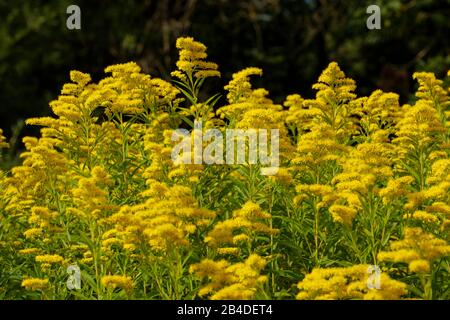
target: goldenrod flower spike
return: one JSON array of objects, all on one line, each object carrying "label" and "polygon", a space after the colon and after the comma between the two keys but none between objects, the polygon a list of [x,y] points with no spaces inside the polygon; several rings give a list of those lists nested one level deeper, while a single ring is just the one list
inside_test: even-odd
[{"label": "goldenrod flower spike", "polygon": [[26,289],[33,290],[42,290],[47,288],[49,284],[49,279],[31,278],[27,278],[22,281],[21,286],[25,287]]},{"label": "goldenrod flower spike", "polygon": [[336,300],[353,299],[376,300],[394,300],[399,299],[407,293],[405,284],[399,281],[391,279],[387,274],[381,273],[378,280],[380,288],[369,288],[368,283],[369,271],[369,265],[362,264],[349,267],[333,268],[315,268],[311,273],[307,274],[303,280],[298,283],[298,288],[300,291],[297,295],[297,299],[318,300]]},{"label": "goldenrod flower spike", "polygon": [[5,148],[9,147],[9,145],[6,141],[6,139],[3,135],[3,131],[4,130],[0,129],[0,150],[1,148]]},{"label": "goldenrod flower spike", "polygon": [[196,274],[199,278],[208,277],[211,281],[199,290],[199,297],[209,296],[210,300],[241,300],[254,299],[260,285],[267,281],[267,277],[260,274],[267,262],[264,258],[252,253],[244,262],[232,264],[224,260],[214,261],[206,259],[201,262],[190,267],[190,272]]},{"label": "goldenrod flower spike", "polygon": [[417,273],[429,273],[431,269],[431,264],[437,259],[441,257],[445,257],[450,255],[450,245],[444,240],[437,238],[431,234],[426,232],[422,229],[417,227],[412,228],[408,227],[405,230],[405,234],[404,239],[391,242],[391,251],[383,251],[378,254],[378,259],[381,261],[403,262],[408,263],[410,272]]},{"label": "goldenrod flower spike", "polygon": [[210,246],[217,247],[228,245],[228,247],[220,248],[218,252],[225,253],[235,253],[240,245],[253,242],[255,234],[262,234],[273,235],[279,232],[268,225],[269,219],[271,219],[271,215],[262,211],[260,206],[250,201],[249,201],[244,204],[242,208],[234,211],[232,217],[224,221],[218,222],[205,238],[205,242]]},{"label": "goldenrod flower spike", "polygon": [[210,77],[220,77],[220,73],[218,70],[218,65],[214,63],[205,61],[207,57],[206,49],[207,49],[205,45],[196,41],[191,37],[182,37],[177,39],[176,43],[176,47],[180,50],[179,55],[179,59],[176,64],[179,70],[172,72],[172,76],[176,77],[182,81],[187,81],[186,75],[189,77],[193,77],[200,79]]},{"label": "goldenrod flower spike", "polygon": [[128,276],[120,275],[106,275],[101,278],[101,282],[104,287],[111,289],[119,288],[123,289],[128,292],[130,292],[133,288],[134,284],[132,278]]}]

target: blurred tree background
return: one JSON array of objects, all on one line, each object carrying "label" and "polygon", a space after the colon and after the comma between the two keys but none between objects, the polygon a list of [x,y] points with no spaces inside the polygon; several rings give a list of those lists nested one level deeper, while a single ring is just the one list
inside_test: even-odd
[{"label": "blurred tree background", "polygon": [[[248,66],[262,67],[265,76],[257,80],[257,85],[266,87],[275,101],[281,103],[287,94],[298,93],[309,98],[313,93],[311,86],[330,61],[337,61],[346,73],[357,81],[359,95],[366,95],[376,88],[399,93],[403,102],[408,102],[415,87],[410,75],[417,70],[432,71],[442,78],[450,65],[449,23],[450,5],[448,0],[257,0],[242,1],[234,0],[126,0],[122,1],[0,0],[0,125],[8,137],[35,133],[32,128],[21,129],[21,119],[49,114],[48,102],[57,97],[63,84],[69,80],[69,71],[73,69],[91,73],[95,81],[103,77],[103,69],[110,64],[137,61],[146,72],[153,76],[168,79],[177,59],[175,39],[183,35],[190,35],[207,45],[210,60],[218,63],[223,75],[221,79],[213,80],[207,88],[210,92],[218,92],[229,80],[232,73]],[[365,8],[375,3],[381,7],[381,30],[368,30],[366,26],[368,15]],[[66,29],[67,8],[71,3],[81,7],[81,30]]]}]

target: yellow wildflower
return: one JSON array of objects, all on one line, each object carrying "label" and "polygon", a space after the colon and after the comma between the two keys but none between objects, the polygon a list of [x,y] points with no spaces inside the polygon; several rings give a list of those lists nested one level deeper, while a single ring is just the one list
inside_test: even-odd
[{"label": "yellow wildflower", "polygon": [[6,139],[3,135],[3,131],[4,130],[0,129],[0,150],[1,148],[5,148],[9,147],[9,145],[6,141]]},{"label": "yellow wildflower", "polygon": [[104,287],[113,289],[118,288],[125,289],[123,290],[128,291],[132,290],[133,286],[134,286],[132,278],[128,276],[120,275],[106,275],[101,278],[101,282]]},{"label": "yellow wildflower", "polygon": [[208,277],[211,281],[199,290],[199,296],[204,296],[209,295],[211,300],[233,300],[254,299],[260,285],[267,281],[267,277],[259,275],[266,265],[265,259],[255,254],[251,254],[244,262],[232,264],[224,260],[214,261],[206,259],[201,262],[190,267],[190,272],[195,274],[200,277]]},{"label": "yellow wildflower", "polygon": [[233,212],[233,216],[231,218],[224,221],[218,222],[205,238],[205,242],[209,245],[215,247],[225,244],[232,244],[251,243],[254,239],[254,234],[258,233],[267,234],[276,234],[278,230],[270,227],[263,221],[271,218],[270,214],[263,212],[258,204],[249,201],[244,204],[242,208]]},{"label": "yellow wildflower", "polygon": [[19,254],[27,255],[30,254],[36,254],[41,252],[41,249],[37,248],[27,248],[25,249],[19,250]]},{"label": "yellow wildflower", "polygon": [[[176,43],[176,47],[180,50],[179,55],[179,59],[176,64],[179,70],[191,76],[192,75],[199,79],[209,77],[220,77],[220,72],[217,71],[218,67],[215,63],[204,61],[207,57],[206,50],[206,46],[190,37],[182,37],[177,39]],[[171,75],[177,77],[182,81],[186,79],[182,73],[178,72],[175,72]]]},{"label": "yellow wildflower", "polygon": [[59,264],[63,262],[64,260],[64,258],[59,255],[51,255],[45,254],[47,255],[39,255],[35,257],[36,262],[52,264]]},{"label": "yellow wildflower", "polygon": [[430,263],[439,258],[450,255],[450,245],[444,240],[438,238],[420,228],[405,228],[405,236],[403,240],[391,242],[391,251],[381,252],[377,255],[380,261],[386,261],[403,262],[408,263],[410,272],[422,271],[431,268],[424,266],[424,261]]},{"label": "yellow wildflower", "polygon": [[337,204],[330,206],[329,210],[332,216],[334,221],[343,223],[343,224],[347,225],[351,225],[352,222],[358,211],[350,207],[341,205],[335,205]]},{"label": "yellow wildflower", "polygon": [[369,270],[369,265],[355,265],[347,268],[315,268],[311,273],[307,274],[303,280],[298,283],[298,287],[300,291],[297,295],[297,299],[310,299],[319,300],[342,299],[384,299],[388,300],[399,299],[407,293],[405,283],[391,279],[387,274],[381,273],[379,281],[380,288],[369,288],[368,283],[370,273]]},{"label": "yellow wildflower", "polygon": [[28,278],[23,280],[21,286],[25,287],[26,289],[33,290],[42,290],[48,287],[49,281],[48,279],[32,278]]}]

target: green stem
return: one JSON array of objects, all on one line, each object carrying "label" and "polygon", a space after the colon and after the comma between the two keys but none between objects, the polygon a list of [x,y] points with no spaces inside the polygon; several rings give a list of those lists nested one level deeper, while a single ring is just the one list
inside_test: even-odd
[{"label": "green stem", "polygon": [[314,241],[315,245],[314,252],[314,256],[315,266],[318,266],[319,259],[318,255],[319,243],[319,236],[318,232],[319,224],[319,212],[317,209],[316,203],[316,199],[314,199],[313,202],[314,222]]}]

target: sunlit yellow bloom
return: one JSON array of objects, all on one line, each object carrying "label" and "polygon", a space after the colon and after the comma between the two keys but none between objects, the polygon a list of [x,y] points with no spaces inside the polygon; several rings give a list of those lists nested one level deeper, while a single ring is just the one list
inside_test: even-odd
[{"label": "sunlit yellow bloom", "polygon": [[424,211],[418,210],[419,211],[415,211],[411,216],[411,218],[415,219],[420,220],[427,223],[427,222],[432,223],[437,223],[439,220],[435,215],[428,213]]},{"label": "sunlit yellow bloom", "polygon": [[[114,290],[124,289],[130,299],[133,288],[139,288],[136,297],[234,299],[292,298],[290,278],[300,278],[298,299],[391,299],[445,296],[446,268],[450,254],[450,113],[449,89],[431,73],[419,72],[413,75],[418,82],[417,101],[400,107],[398,94],[376,90],[366,97],[357,97],[355,81],[347,77],[335,61],[329,64],[312,87],[317,92],[312,100],[298,94],[290,94],[281,105],[272,99],[267,89],[254,87],[252,76],[262,76],[263,71],[255,66],[235,72],[224,88],[225,99],[218,94],[209,98],[200,90],[205,78],[220,76],[218,65],[208,60],[206,46],[187,36],[176,40],[179,56],[173,76],[175,84],[149,75],[134,61],[105,67],[106,76],[96,83],[89,74],[74,70],[70,72],[70,82],[63,85],[59,96],[49,104],[49,116],[27,119],[26,125],[39,126],[39,136],[23,138],[24,151],[20,153],[20,163],[9,169],[0,170],[0,258],[6,276],[18,274],[49,275],[50,279],[24,278],[20,289],[44,290],[42,297],[65,298],[66,267],[70,262],[82,266],[88,282],[115,297]],[[266,130],[276,129],[279,134],[279,163],[268,168],[260,161],[227,165],[224,158],[210,166],[213,156],[205,148],[214,138],[202,140],[202,148],[173,156],[174,148],[183,136],[176,129],[193,127],[193,120],[202,120],[202,130],[192,130],[187,139],[193,144],[210,128],[227,139],[231,128],[246,134],[249,129]],[[369,265],[353,263],[370,259],[383,264],[379,290],[369,288]],[[274,140],[258,138],[257,147],[247,139],[243,144],[244,150],[259,153]],[[0,296],[8,298],[16,292],[15,281],[2,281]],[[9,146],[0,128],[0,150]],[[197,155],[201,150],[203,162],[191,164]],[[101,298],[101,292],[93,292],[95,298]],[[323,268],[331,263],[341,267]],[[31,293],[17,293],[24,298]],[[11,165],[7,160],[1,167]]]},{"label": "sunlit yellow bloom", "polygon": [[205,238],[205,242],[210,246],[217,247],[226,244],[232,244],[239,245],[243,243],[251,243],[254,239],[254,235],[258,233],[271,235],[276,234],[278,230],[270,227],[266,221],[271,218],[270,214],[263,212],[258,204],[249,201],[244,204],[242,208],[233,212],[233,216],[229,219],[218,222]]},{"label": "sunlit yellow bloom", "polygon": [[214,261],[206,259],[201,262],[190,267],[190,272],[196,274],[199,278],[208,277],[211,281],[199,290],[199,296],[203,297],[208,295],[211,300],[234,300],[253,299],[260,285],[267,281],[267,277],[261,275],[260,273],[264,268],[266,264],[265,259],[253,253],[243,262],[232,264],[224,260]]},{"label": "sunlit yellow bloom", "polygon": [[21,286],[25,287],[26,289],[33,290],[42,290],[48,287],[49,281],[48,279],[32,278],[28,278],[23,280]]},{"label": "sunlit yellow bloom", "polygon": [[192,196],[192,191],[190,188],[178,185],[171,187],[158,183],[151,185],[150,189],[144,194],[149,197],[144,203],[136,205],[132,207],[124,206],[115,214],[108,218],[108,221],[114,224],[117,229],[122,229],[126,227],[134,227],[130,231],[121,235],[117,234],[117,238],[129,243],[135,241],[137,244],[144,240],[156,251],[172,249],[179,246],[189,246],[189,235],[194,233],[199,228],[203,228],[211,219],[215,217],[215,213],[209,210],[203,208],[199,208],[195,200]]},{"label": "sunlit yellow bloom", "polygon": [[379,281],[380,289],[368,289],[369,265],[355,265],[347,268],[315,268],[311,273],[307,274],[303,280],[298,283],[298,287],[300,291],[297,295],[297,299],[310,299],[319,300],[342,299],[355,299],[380,300],[384,299],[388,300],[399,299],[407,293],[405,284],[399,281],[391,279],[388,275],[381,273]]},{"label": "sunlit yellow bloom", "polygon": [[9,145],[6,141],[6,139],[3,135],[3,131],[4,130],[0,129],[0,150],[1,148],[5,148],[9,147]]},{"label": "sunlit yellow bloom", "polygon": [[446,90],[442,87],[443,81],[436,78],[434,74],[429,72],[416,72],[413,74],[413,78],[418,80],[419,86],[416,95],[419,99],[431,102],[438,112],[439,112],[442,122],[445,123],[446,119],[445,111],[450,104]]},{"label": "sunlit yellow bloom", "polygon": [[[380,261],[386,261],[403,262],[408,263],[410,272],[424,272],[424,270],[430,270],[429,264],[438,258],[450,255],[450,245],[444,240],[438,238],[420,228],[406,228],[404,239],[391,242],[391,251],[381,252],[377,255]],[[424,261],[428,263],[428,267],[426,267]]]},{"label": "sunlit yellow bloom", "polygon": [[40,228],[32,228],[23,232],[24,236],[27,238],[33,238],[41,234],[42,233],[42,229]]},{"label": "sunlit yellow bloom", "polygon": [[407,188],[414,180],[414,178],[410,176],[406,176],[398,178],[393,178],[388,181],[387,186],[379,191],[379,195],[383,198],[383,203],[387,203],[398,198],[407,194],[408,192]]},{"label": "sunlit yellow bloom", "polygon": [[39,255],[35,257],[36,262],[52,264],[59,264],[63,262],[64,260],[64,258],[58,255],[51,255],[45,254],[47,255]]},{"label": "sunlit yellow bloom", "polygon": [[[179,55],[179,59],[176,64],[179,70],[186,73],[190,76],[194,76],[199,79],[203,78],[220,76],[220,72],[216,70],[219,68],[215,63],[204,61],[207,57],[206,46],[190,37],[182,37],[177,39],[176,43],[176,47],[180,50]],[[186,80],[186,76],[179,72],[175,72],[171,75],[177,77],[181,80]]]},{"label": "sunlit yellow bloom", "polygon": [[330,212],[334,220],[334,221],[343,223],[347,225],[351,225],[351,223],[357,212],[358,211],[350,207],[341,205],[332,205],[329,209]]},{"label": "sunlit yellow bloom", "polygon": [[134,285],[131,277],[122,275],[106,275],[101,278],[101,282],[104,287],[113,289],[118,288],[125,289],[123,290],[130,291],[133,287]]},{"label": "sunlit yellow bloom", "polygon": [[41,252],[41,249],[37,248],[25,248],[27,249],[23,249],[18,252],[21,254],[27,255],[30,254],[36,254]]},{"label": "sunlit yellow bloom", "polygon": [[430,265],[429,261],[421,259],[422,260],[413,260],[409,265],[409,270],[414,273],[429,273],[430,269]]}]

